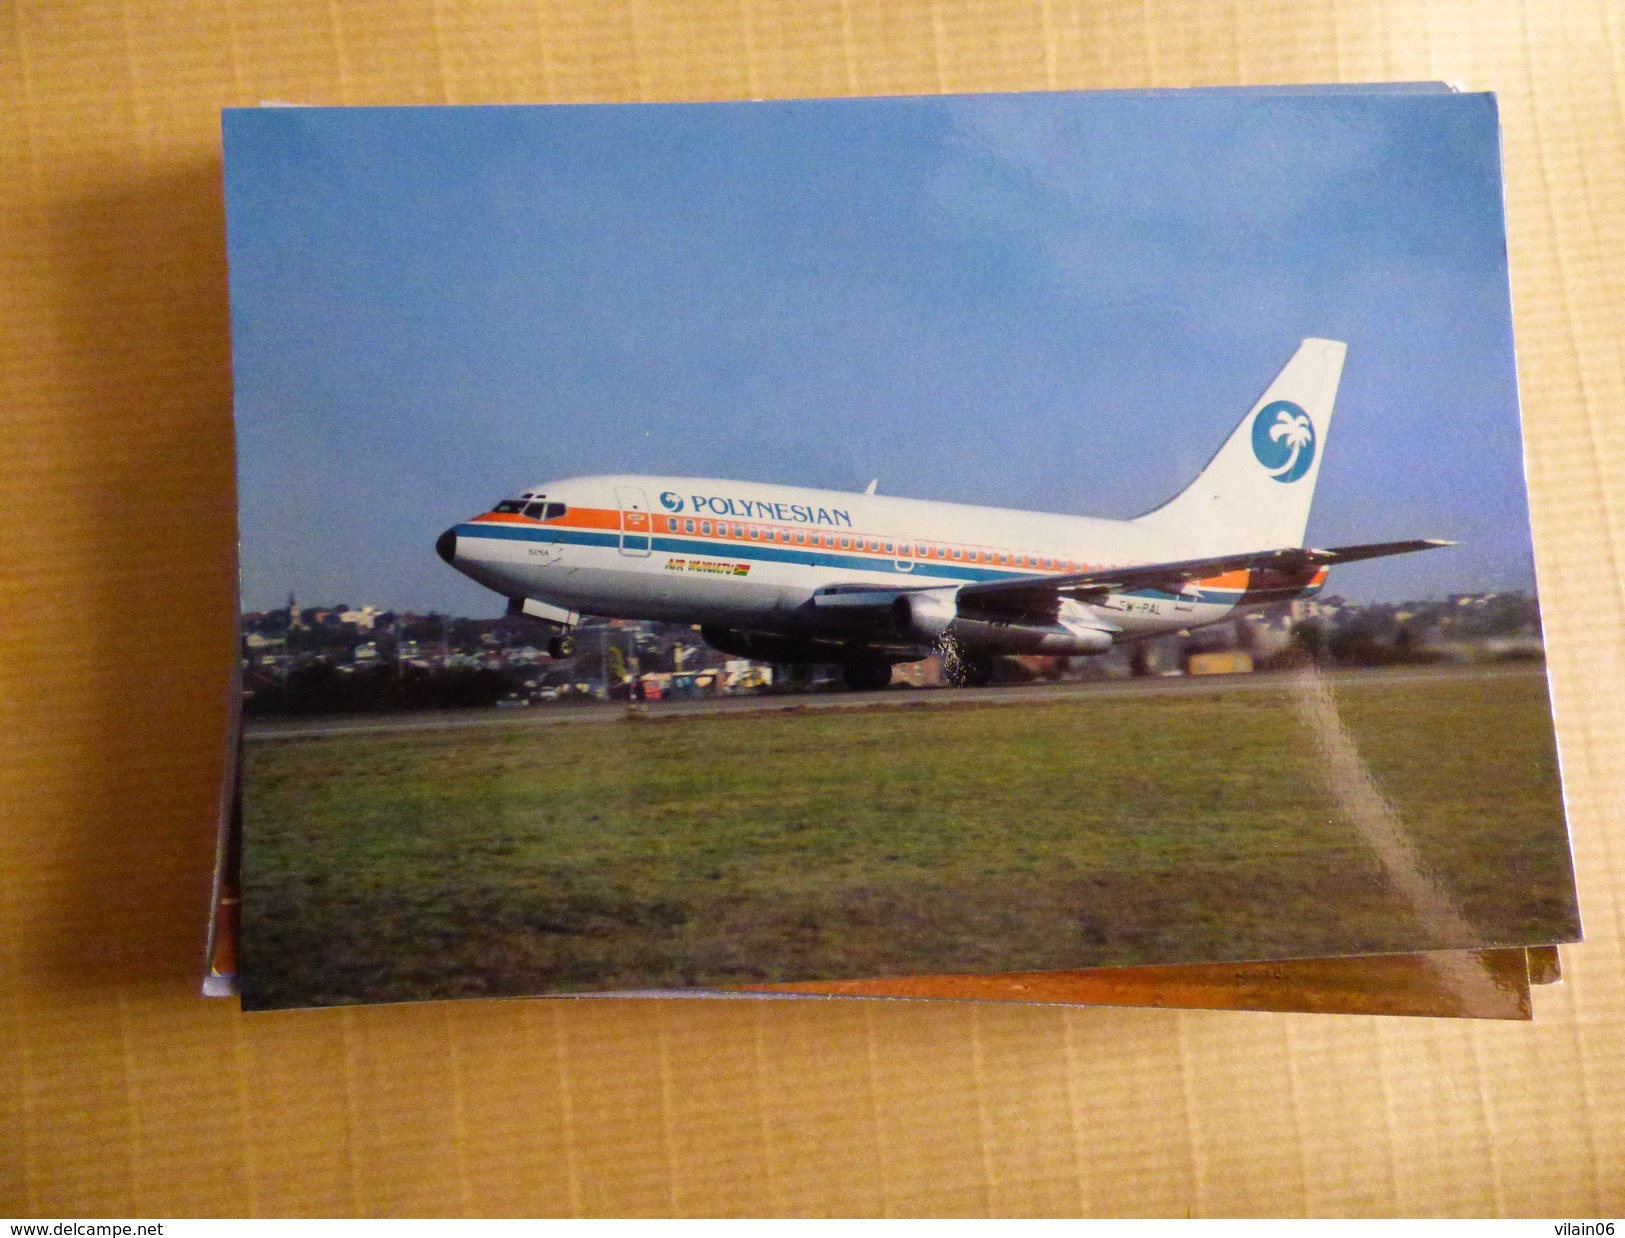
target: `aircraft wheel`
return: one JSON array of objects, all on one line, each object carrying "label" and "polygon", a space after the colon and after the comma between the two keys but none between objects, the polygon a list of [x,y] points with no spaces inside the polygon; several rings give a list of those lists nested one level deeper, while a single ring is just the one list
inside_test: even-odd
[{"label": "aircraft wheel", "polygon": [[952,687],[978,687],[987,686],[991,681],[993,673],[993,659],[988,657],[974,657],[961,654],[950,660],[945,658],[944,667],[945,676]]},{"label": "aircraft wheel", "polygon": [[892,671],[889,662],[850,662],[843,666],[843,677],[848,688],[854,691],[876,691],[885,689],[890,684]]},{"label": "aircraft wheel", "polygon": [[562,659],[570,657],[575,651],[574,639],[568,633],[550,639],[547,647],[549,655],[556,659]]}]

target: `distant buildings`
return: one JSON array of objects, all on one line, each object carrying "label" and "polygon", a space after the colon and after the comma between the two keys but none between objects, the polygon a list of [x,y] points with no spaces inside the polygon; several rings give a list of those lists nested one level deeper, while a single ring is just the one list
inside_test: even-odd
[{"label": "distant buildings", "polygon": [[346,610],[339,613],[338,617],[339,623],[350,624],[361,630],[369,631],[373,629],[378,618],[384,613],[369,605],[356,610]]},{"label": "distant buildings", "polygon": [[[822,689],[836,682],[828,668],[769,667],[711,650],[690,625],[588,619],[576,631],[576,654],[562,661],[546,656],[534,620],[510,616],[482,619],[383,610],[371,605],[301,607],[291,591],[285,608],[240,616],[245,699],[286,700],[297,685],[321,683],[333,708],[344,708],[346,678],[373,685],[348,695],[385,704],[411,695],[411,685],[485,676],[466,704],[496,692],[509,704],[584,696],[648,699],[700,694]],[[1358,605],[1334,596],[1285,603],[1207,628],[1119,647],[1097,657],[1003,659],[1002,679],[1066,679],[1263,671],[1306,657],[1325,664],[1346,666],[1542,657],[1539,602],[1521,591],[1457,594],[1444,599]],[[945,682],[940,657],[895,666],[892,684],[925,689]],[[398,685],[386,692],[376,685],[387,679]]]}]

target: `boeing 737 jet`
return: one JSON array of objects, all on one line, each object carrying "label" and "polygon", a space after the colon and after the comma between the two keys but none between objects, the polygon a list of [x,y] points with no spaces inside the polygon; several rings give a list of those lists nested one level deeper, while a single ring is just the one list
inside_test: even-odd
[{"label": "boeing 737 jet", "polygon": [[840,663],[852,689],[885,687],[894,663],[920,660],[939,650],[958,683],[985,684],[1000,654],[1092,655],[1125,641],[1219,623],[1244,608],[1315,595],[1334,565],[1452,544],[1430,539],[1316,549],[1302,545],[1346,350],[1342,342],[1308,338],[1192,484],[1172,500],[1139,518],[1123,521],[895,498],[724,480],[634,475],[573,478],[536,486],[442,533],[435,548],[446,563],[509,599],[509,614],[526,614],[551,626],[554,657],[572,653],[570,633],[581,614],[698,624],[705,640],[720,651],[763,661]]}]

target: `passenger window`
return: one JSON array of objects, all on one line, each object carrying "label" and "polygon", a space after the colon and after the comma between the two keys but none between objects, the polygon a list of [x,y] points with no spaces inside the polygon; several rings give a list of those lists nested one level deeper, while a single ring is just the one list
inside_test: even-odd
[{"label": "passenger window", "polygon": [[805,540],[805,534],[798,532],[795,536],[796,544],[804,544]]},{"label": "passenger window", "polygon": [[957,560],[962,558],[962,552],[959,548],[955,548],[952,552],[953,558]]},{"label": "passenger window", "polygon": [[702,521],[700,527],[701,535],[710,535],[711,531],[711,523],[708,521]]},{"label": "passenger window", "polygon": [[685,532],[691,534],[695,532],[695,522],[692,518],[684,520]]},{"label": "passenger window", "polygon": [[840,546],[842,549],[846,549],[850,548],[851,541],[849,537],[843,536],[840,540]]},{"label": "passenger window", "polygon": [[733,526],[733,536],[736,538],[742,538],[744,535],[744,531],[743,526],[737,524]]}]

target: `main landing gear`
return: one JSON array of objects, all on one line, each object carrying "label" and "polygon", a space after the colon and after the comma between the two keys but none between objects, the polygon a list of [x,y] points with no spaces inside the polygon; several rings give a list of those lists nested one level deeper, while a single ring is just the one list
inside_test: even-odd
[{"label": "main landing gear", "polygon": [[994,660],[990,656],[965,653],[957,641],[950,639],[943,641],[939,648],[944,679],[952,687],[986,687],[993,678]]},{"label": "main landing gear", "polygon": [[575,643],[572,636],[569,632],[564,632],[551,638],[547,645],[547,651],[553,659],[565,659],[573,655],[575,651]]},{"label": "main landing gear", "polygon": [[993,659],[984,657],[962,659],[957,667],[951,671],[945,666],[946,677],[951,685],[957,687],[984,687],[991,683],[993,675]]},{"label": "main landing gear", "polygon": [[850,662],[843,665],[843,678],[847,687],[853,691],[878,691],[887,688],[890,684],[892,676],[892,667],[887,661],[867,661]]}]

